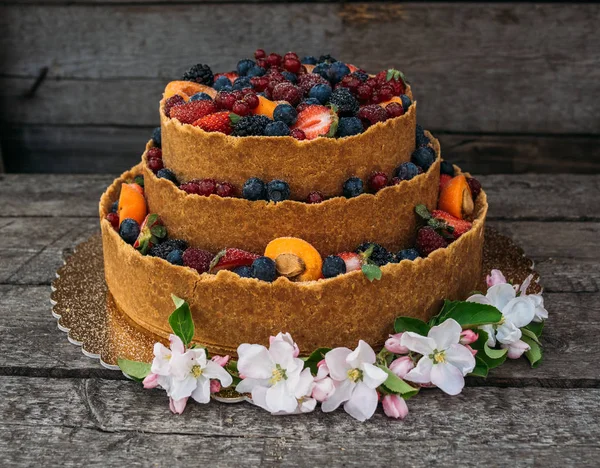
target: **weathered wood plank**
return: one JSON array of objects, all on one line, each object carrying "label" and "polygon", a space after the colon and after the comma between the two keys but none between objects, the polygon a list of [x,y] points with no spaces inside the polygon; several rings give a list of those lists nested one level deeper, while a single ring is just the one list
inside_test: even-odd
[{"label": "weathered wood plank", "polygon": [[[599,5],[495,4],[476,9],[462,3],[440,4],[294,4],[101,5],[59,6],[2,6],[0,47],[5,53],[4,77],[36,77],[42,67],[49,67],[49,78],[100,79],[169,79],[177,76],[193,62],[199,60],[212,64],[215,69],[231,69],[235,64],[233,58],[251,54],[254,46],[284,50],[295,49],[301,54],[319,52],[326,43],[331,53],[373,71],[394,64],[406,71],[415,84],[415,91],[421,105],[421,119],[428,127],[459,132],[598,133],[598,103],[589,97],[599,93],[600,74],[595,51],[600,49],[600,36],[595,33],[595,19],[600,11]],[[558,97],[559,90],[570,89],[568,106]],[[138,91],[132,90],[130,103],[139,106]],[[269,28],[255,28],[256,23],[274,25]],[[514,37],[519,37],[519,47],[514,47]],[[43,83],[38,94],[45,93]]]},{"label": "weathered wood plank", "polygon": [[[142,390],[135,383],[97,380],[70,380],[28,379],[15,377],[3,379],[1,386],[4,398],[0,402],[0,456],[19,466],[32,464],[51,465],[59,452],[64,466],[87,464],[118,465],[125,463],[135,466],[187,464],[194,459],[211,466],[274,466],[355,466],[367,464],[387,465],[392,460],[400,460],[408,466],[455,465],[466,466],[497,465],[500,452],[503,465],[595,466],[600,450],[597,443],[600,414],[597,403],[600,391],[589,389],[568,390],[548,389],[466,389],[461,396],[452,398],[435,391],[425,392],[408,403],[412,412],[404,422],[390,420],[379,411],[370,422],[359,424],[341,411],[326,415],[318,411],[308,415],[289,417],[274,417],[250,405],[190,404],[182,416],[169,415],[163,392]],[[22,399],[23,389],[27,389],[27,400]]]}]

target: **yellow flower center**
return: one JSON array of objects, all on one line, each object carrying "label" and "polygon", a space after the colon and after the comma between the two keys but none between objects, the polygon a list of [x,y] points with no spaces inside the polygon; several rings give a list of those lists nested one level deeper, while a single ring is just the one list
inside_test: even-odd
[{"label": "yellow flower center", "polygon": [[272,374],[272,378],[271,376],[270,383],[273,385],[282,380],[287,378],[285,369],[281,368],[282,367],[278,364],[277,364],[275,369],[273,369]]},{"label": "yellow flower center", "polygon": [[362,380],[362,371],[357,368],[353,368],[355,369],[350,369],[347,373],[348,377],[352,382],[356,382],[360,380]]},{"label": "yellow flower center", "polygon": [[433,360],[436,364],[441,363],[445,363],[446,361],[445,351],[439,351],[435,350],[433,354]]},{"label": "yellow flower center", "polygon": [[191,369],[191,371],[192,375],[196,378],[198,378],[202,375],[203,371],[201,367],[198,365],[194,365]]}]

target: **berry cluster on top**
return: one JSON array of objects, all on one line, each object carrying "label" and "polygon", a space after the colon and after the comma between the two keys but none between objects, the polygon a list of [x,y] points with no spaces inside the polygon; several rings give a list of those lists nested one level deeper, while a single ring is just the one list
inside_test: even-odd
[{"label": "berry cluster on top", "polygon": [[413,102],[406,93],[407,85],[403,74],[395,69],[384,70],[376,75],[370,75],[353,65],[338,61],[329,55],[323,55],[318,58],[310,56],[300,59],[296,53],[289,52],[283,56],[273,53],[267,55],[263,49],[257,49],[253,59],[242,59],[238,63],[235,71],[215,75],[208,65],[196,64],[182,76],[182,80],[170,82],[165,89],[163,111],[167,117],[196,126],[208,132],[219,132],[234,136],[290,136],[299,140],[311,140],[321,136],[341,138],[360,134],[373,124],[404,115]]}]

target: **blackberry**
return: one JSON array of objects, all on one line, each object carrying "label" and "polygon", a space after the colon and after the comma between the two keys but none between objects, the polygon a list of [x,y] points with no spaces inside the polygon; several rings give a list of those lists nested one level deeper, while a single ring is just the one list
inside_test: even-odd
[{"label": "blackberry", "polygon": [[330,255],[324,259],[322,266],[322,273],[325,278],[330,278],[346,273],[346,265],[344,261],[341,257],[334,255]]},{"label": "blackberry", "polygon": [[393,262],[394,256],[389,252],[385,248],[378,244],[369,242],[365,242],[357,248],[356,252],[360,254],[363,253],[372,247],[373,247],[372,253],[370,255],[368,259],[378,266],[382,266],[388,263]]},{"label": "blackberry", "polygon": [[152,140],[153,142],[155,147],[160,148],[161,148],[161,127],[157,127],[153,130],[152,135]]},{"label": "blackberry", "polygon": [[416,127],[416,146],[418,147],[427,146],[430,142],[429,138],[425,135],[423,127],[417,124]]},{"label": "blackberry", "polygon": [[214,76],[212,71],[208,65],[201,64],[197,64],[192,66],[189,70],[185,72],[182,78],[183,81],[190,81],[202,84],[209,86],[212,86],[214,82]]},{"label": "blackberry", "polygon": [[330,99],[330,104],[336,106],[339,116],[353,116],[357,114],[359,110],[359,104],[358,102],[347,88],[336,88],[332,93]]},{"label": "blackberry", "polygon": [[162,243],[155,245],[149,250],[148,255],[161,258],[167,260],[169,255],[174,251],[178,250],[182,252],[186,250],[188,246],[187,242],[179,239],[168,239]]},{"label": "blackberry", "polygon": [[448,161],[443,161],[441,162],[440,169],[440,173],[449,175],[454,178],[454,168],[452,164]]},{"label": "blackberry", "polygon": [[158,178],[163,178],[170,181],[174,184],[178,186],[179,186],[179,183],[174,173],[168,169],[164,168],[159,170],[156,174]]},{"label": "blackberry", "polygon": [[240,118],[233,131],[232,136],[244,137],[247,136],[262,136],[266,127],[271,121],[268,117],[261,115],[248,115]]}]

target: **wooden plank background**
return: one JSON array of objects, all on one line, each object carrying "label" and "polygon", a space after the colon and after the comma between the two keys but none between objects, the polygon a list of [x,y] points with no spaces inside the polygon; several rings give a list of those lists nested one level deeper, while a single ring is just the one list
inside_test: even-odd
[{"label": "wooden plank background", "polygon": [[374,72],[392,65],[404,70],[416,89],[420,123],[440,135],[446,157],[478,173],[511,172],[596,172],[600,171],[600,34],[597,25],[600,14],[599,4],[484,3],[308,2],[301,3],[178,1],[61,0],[9,1],[0,4],[0,135],[5,168],[10,172],[115,172],[135,164],[152,127],[158,124],[157,104],[163,86],[195,62],[210,63],[214,70],[234,69],[236,58],[250,56],[256,47],[280,51],[294,50],[301,54],[329,53]]}]

